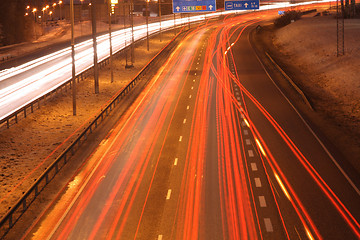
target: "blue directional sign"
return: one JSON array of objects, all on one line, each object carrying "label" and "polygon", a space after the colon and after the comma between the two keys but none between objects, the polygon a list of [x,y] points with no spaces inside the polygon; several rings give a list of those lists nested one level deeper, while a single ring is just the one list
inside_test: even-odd
[{"label": "blue directional sign", "polygon": [[232,1],[227,1],[225,0],[225,10],[248,10],[259,9],[259,0],[254,0]]},{"label": "blue directional sign", "polygon": [[216,11],[216,0],[173,0],[173,13],[177,13],[202,12],[211,12]]}]

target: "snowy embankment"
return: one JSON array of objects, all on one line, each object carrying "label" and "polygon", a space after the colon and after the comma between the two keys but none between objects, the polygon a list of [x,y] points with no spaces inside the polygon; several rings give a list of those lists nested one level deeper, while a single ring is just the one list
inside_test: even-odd
[{"label": "snowy embankment", "polygon": [[[298,79],[298,83],[311,99],[317,112],[324,113],[335,125],[344,129],[344,135],[351,140],[340,139],[335,137],[335,143],[351,142],[352,145],[356,145],[359,150],[360,142],[360,93],[360,19],[345,19],[345,55],[337,57],[337,26],[336,17],[331,16],[313,17],[305,17],[287,26],[277,30],[274,35],[273,42],[278,49],[286,58],[286,63],[297,66],[301,71],[303,76]],[[359,165],[359,157],[354,157],[355,165]]]}]

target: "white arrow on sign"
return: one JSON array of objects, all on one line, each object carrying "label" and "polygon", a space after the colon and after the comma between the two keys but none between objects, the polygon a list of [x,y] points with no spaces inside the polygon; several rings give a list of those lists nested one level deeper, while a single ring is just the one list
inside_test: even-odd
[{"label": "white arrow on sign", "polygon": [[247,3],[244,4],[245,6],[246,9],[248,5]]},{"label": "white arrow on sign", "polygon": [[180,9],[179,5],[178,7],[177,5],[176,10],[179,11]]},{"label": "white arrow on sign", "polygon": [[209,5],[209,9],[212,10],[213,6],[211,5]]}]

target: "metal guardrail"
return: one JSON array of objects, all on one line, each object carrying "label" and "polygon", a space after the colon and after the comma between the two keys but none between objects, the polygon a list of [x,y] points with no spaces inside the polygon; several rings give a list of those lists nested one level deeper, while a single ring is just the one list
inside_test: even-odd
[{"label": "metal guardrail", "polygon": [[[46,186],[65,165],[70,158],[80,146],[87,138],[116,106],[119,102],[135,85],[146,73],[153,65],[158,63],[156,61],[175,40],[180,33],[175,37],[144,67],[139,72],[136,77],[123,88],[119,93],[101,112],[71,144],[71,145],[66,148],[43,173],[35,182],[32,186],[17,202],[0,221],[0,239],[2,239],[14,225],[24,213],[26,210]],[[28,105],[33,111],[33,104]],[[26,115],[26,107],[24,109],[25,113]]]}]

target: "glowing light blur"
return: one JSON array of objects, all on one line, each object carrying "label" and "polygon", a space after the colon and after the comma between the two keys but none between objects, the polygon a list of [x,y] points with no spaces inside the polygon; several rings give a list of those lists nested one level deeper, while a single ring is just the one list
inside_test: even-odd
[{"label": "glowing light blur", "polygon": [[[28,62],[19,66],[4,70],[0,72],[0,121],[21,108],[42,96],[50,92],[71,79],[71,49],[69,47]],[[93,62],[92,39],[76,44],[76,75],[80,74],[93,66]],[[226,12],[215,12],[204,15],[200,15],[173,20],[172,18],[161,22],[161,26],[162,30],[167,30],[181,25],[190,22],[198,22],[217,17],[224,14],[245,13],[250,11],[228,11]],[[113,52],[115,53],[123,49],[131,43],[131,28],[113,31]],[[98,45],[98,59],[101,61],[109,57],[109,43],[108,34],[97,37]],[[265,10],[305,5],[320,2],[312,2],[292,4],[285,2],[260,7],[260,10]],[[134,26],[134,37],[135,41],[146,37],[146,25]],[[153,34],[160,31],[160,22],[149,23],[149,34]]]}]

